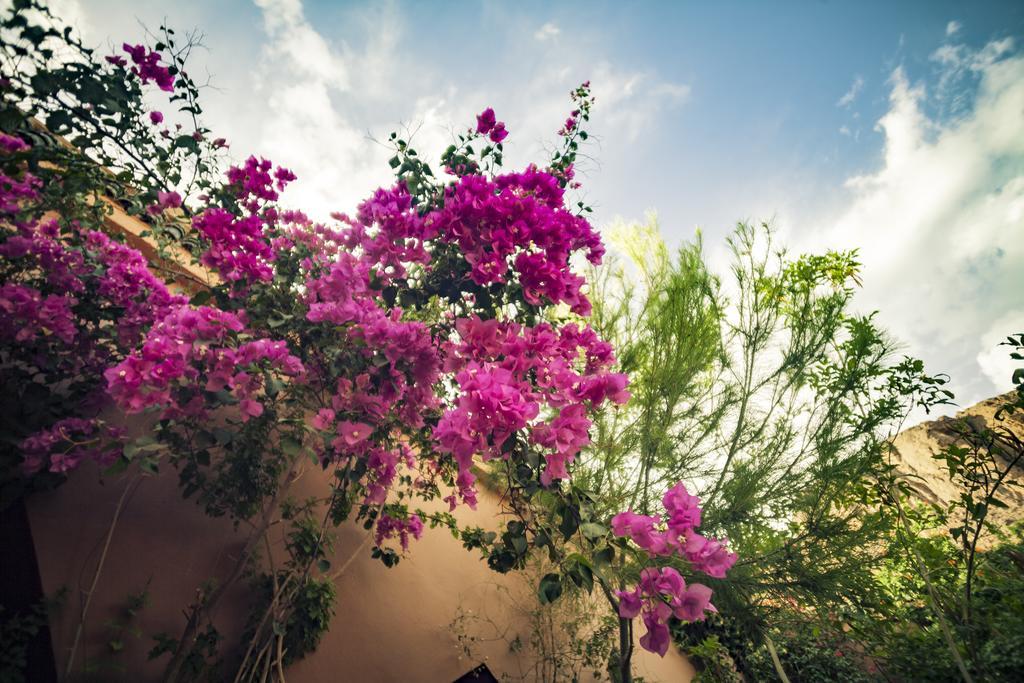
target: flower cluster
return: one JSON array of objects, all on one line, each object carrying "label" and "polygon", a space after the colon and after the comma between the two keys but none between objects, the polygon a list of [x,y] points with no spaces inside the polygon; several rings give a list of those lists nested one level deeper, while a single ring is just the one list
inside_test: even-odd
[{"label": "flower cluster", "polygon": [[[41,181],[30,173],[25,172],[19,179],[0,172],[0,213],[10,215],[18,214],[23,202],[32,200],[37,198]],[[13,147],[14,142],[8,142],[3,147],[5,153],[13,153],[19,149]],[[20,138],[11,138],[11,140],[20,140]]]},{"label": "flower cluster", "polygon": [[[103,466],[108,466],[119,457],[121,450],[118,446],[104,446],[97,421],[78,418],[66,418],[25,439],[20,445],[24,458],[22,469],[27,474],[32,474],[44,468],[56,473],[63,473],[78,466],[83,460],[91,459]],[[118,436],[116,430],[111,430],[110,436]]]},{"label": "flower cluster", "polygon": [[600,263],[604,250],[599,236],[587,220],[568,211],[564,205],[563,190],[556,177],[531,166],[526,171],[498,176],[492,179],[479,175],[466,175],[446,191],[443,208],[429,215],[426,220],[444,239],[456,243],[471,266],[471,278],[478,284],[503,283],[511,279],[510,268],[517,275],[527,301],[535,305],[566,302],[576,314],[589,315],[590,304],[580,290],[584,279],[571,271],[569,257],[578,250],[586,250],[590,263]]},{"label": "flower cluster", "polygon": [[[4,217],[6,239],[0,244],[0,253],[16,271],[29,276],[31,284],[8,282],[2,286],[0,314],[5,332],[19,342],[56,339],[64,343],[60,350],[66,362],[55,368],[63,372],[88,368],[98,369],[109,357],[109,349],[94,340],[95,332],[79,334],[80,328],[87,327],[94,331],[97,321],[75,308],[81,301],[88,303],[93,315],[111,320],[120,346],[129,347],[138,341],[140,332],[173,307],[186,302],[184,297],[171,295],[165,285],[150,272],[146,258],[137,250],[112,240],[105,233],[84,229],[74,221],[63,227],[54,217],[45,220],[21,214],[35,211],[39,181],[25,172],[19,179],[0,176],[0,216]],[[10,143],[9,148],[28,149],[23,141],[20,146]]]},{"label": "flower cluster", "polygon": [[275,371],[288,377],[301,377],[305,371],[301,361],[289,353],[286,342],[258,339],[231,346],[245,327],[244,315],[221,311],[215,308],[179,306],[151,328],[141,348],[105,372],[109,393],[127,413],[137,413],[151,406],[163,407],[165,416],[186,415],[192,417],[206,416],[206,406],[202,396],[191,389],[202,386],[207,392],[227,391],[237,400],[243,421],[261,415],[264,408],[258,397],[264,381],[263,371]]},{"label": "flower cluster", "polygon": [[[569,478],[569,466],[589,441],[592,413],[605,403],[627,401],[626,376],[614,372],[612,348],[587,327],[575,323],[523,325],[515,319],[524,302],[535,308],[562,303],[584,316],[590,307],[569,261],[578,251],[597,264],[604,253],[600,238],[587,220],[566,208],[563,178],[533,166],[521,172],[490,176],[475,170],[446,185],[400,182],[372,193],[351,216],[338,214],[331,225],[315,224],[299,212],[281,211],[276,202],[294,174],[259,157],[227,169],[224,185],[205,194],[191,224],[202,245],[201,264],[219,273],[231,299],[230,310],[190,305],[152,275],[142,254],[99,233],[53,222],[7,221],[13,227],[0,249],[8,259],[24,259],[22,272],[43,272],[47,289],[28,282],[6,283],[0,296],[0,315],[15,334],[53,337],[64,342],[114,330],[117,349],[96,366],[108,395],[128,414],[154,409],[175,423],[211,420],[217,406],[234,405],[243,423],[265,414],[281,385],[274,377],[288,378],[290,406],[304,401],[307,423],[319,437],[311,444],[323,462],[352,470],[365,506],[386,505],[400,485],[415,491],[435,491],[438,477],[457,486],[447,502],[475,504],[473,458],[513,458],[532,450],[541,456],[537,475],[544,486]],[[23,173],[0,179],[0,209],[13,216],[38,193],[38,182]],[[135,76],[173,90],[173,77],[156,52],[125,45]],[[377,516],[378,543],[396,537],[403,547],[422,532],[420,518],[394,513]],[[86,299],[110,318],[88,335],[80,335],[75,306]],[[508,132],[490,108],[478,116],[476,133],[500,145]],[[159,191],[146,212],[156,217],[183,204],[179,192]],[[275,269],[291,278],[291,301],[282,304]],[[474,297],[486,287],[499,294],[495,302],[477,305]],[[11,152],[23,149],[14,138],[0,145]],[[160,125],[163,115],[152,111],[150,122]],[[293,352],[291,344],[308,342],[310,346]],[[499,311],[498,300],[516,304]],[[266,317],[279,308],[283,318]]]},{"label": "flower cluster", "polygon": [[179,193],[174,191],[169,192],[157,191],[157,203],[146,208],[147,212],[152,215],[157,215],[168,209],[174,209],[182,206],[182,199]]},{"label": "flower cluster", "polygon": [[72,343],[77,333],[72,307],[78,302],[73,296],[52,294],[44,296],[36,289],[18,284],[9,283],[0,286],[0,337],[22,343],[51,334],[66,344]]},{"label": "flower cluster", "polygon": [[474,316],[456,321],[459,342],[446,344],[446,370],[455,371],[460,393],[455,407],[446,411],[433,432],[439,449],[452,454],[459,466],[458,484],[462,497],[473,503],[472,456],[481,455],[485,460],[509,456],[509,438],[528,428],[531,441],[544,449],[546,462],[542,483],[568,478],[566,466],[589,441],[590,420],[586,415],[609,399],[620,404],[628,399],[626,376],[608,371],[614,360],[611,347],[587,327],[568,324],[558,329],[544,323],[529,328],[510,321],[484,320]]},{"label": "flower cluster", "polygon": [[410,432],[425,427],[425,414],[435,411],[439,402],[434,390],[441,368],[437,346],[428,327],[423,322],[402,320],[402,310],[394,307],[389,314],[378,306],[376,292],[370,288],[369,265],[350,252],[342,252],[318,278],[307,282],[308,321],[334,327],[338,340],[348,351],[343,373],[335,374],[319,368],[320,373],[332,378],[333,391],[330,397],[330,408],[321,409],[311,423],[317,430],[334,434],[324,458],[345,461],[352,457],[365,457],[367,476],[366,505],[383,502],[402,462],[411,469],[415,464],[411,451],[401,443],[394,444],[395,432]]},{"label": "flower cluster", "polygon": [[[664,525],[660,516],[643,515],[628,511],[615,515],[612,520],[612,531],[617,536],[630,538],[652,557],[681,556],[687,559],[692,568],[715,578],[722,578],[737,559],[736,554],[729,552],[722,541],[707,538],[694,532],[701,522],[699,499],[687,492],[681,481],[665,492],[662,500],[666,513]],[[672,568],[647,568],[641,575],[640,584],[632,591],[619,591],[620,617],[633,618],[642,611],[648,633],[640,643],[649,650],[664,655],[668,640],[667,618],[672,615],[689,622],[703,619],[705,610],[715,611],[710,602],[710,589],[700,584],[686,585],[681,576]]]},{"label": "flower cluster", "polygon": [[619,616],[630,620],[640,614],[648,631],[640,639],[640,646],[664,657],[671,639],[667,621],[673,616],[680,620],[688,622],[703,620],[707,611],[717,611],[710,601],[712,591],[708,586],[698,583],[687,583],[679,572],[671,567],[654,568],[649,566],[641,572],[639,583],[633,591],[618,591],[619,605]]},{"label": "flower cluster", "polygon": [[105,270],[97,285],[97,292],[106,305],[120,309],[116,324],[120,342],[126,346],[137,344],[142,332],[173,309],[186,303],[188,299],[181,295],[172,295],[163,282],[153,275],[145,258],[138,250],[112,240],[103,233],[91,231],[86,234],[86,246],[93,257]]},{"label": "flower cluster", "polygon": [[501,144],[508,134],[504,122],[497,121],[493,108],[487,108],[482,113],[477,116],[477,121],[476,132],[481,135],[487,135],[492,143]]},{"label": "flower cluster", "polygon": [[378,518],[375,533],[375,544],[380,547],[386,540],[397,537],[403,550],[408,550],[409,538],[410,534],[417,540],[422,536],[424,525],[419,515],[414,513],[406,518],[393,517],[384,513]]},{"label": "flower cluster", "polygon": [[[122,47],[123,51],[129,54],[133,64],[132,73],[139,77],[140,81],[145,84],[153,80],[161,90],[168,92],[174,92],[174,77],[169,68],[161,64],[161,56],[158,52],[149,50],[144,45],[131,45],[125,42]],[[126,65],[123,59],[119,60],[108,58],[109,62],[122,66]]]},{"label": "flower cluster", "polygon": [[368,199],[359,205],[355,221],[344,216],[343,221],[347,226],[341,242],[347,249],[358,250],[361,262],[371,268],[382,286],[405,277],[411,264],[428,264],[432,258],[426,247],[426,242],[436,236],[436,229],[431,228],[413,205],[412,197],[403,183],[390,189],[379,189]]},{"label": "flower cluster", "polygon": [[569,116],[565,121],[562,128],[558,132],[559,135],[565,137],[571,135],[577,128],[579,124],[577,117],[581,114],[579,109],[575,109],[570,112]]},{"label": "flower cluster", "polygon": [[664,494],[663,501],[667,516],[663,527],[661,516],[642,515],[629,511],[619,513],[612,520],[613,531],[616,535],[630,538],[652,556],[684,556],[695,569],[715,578],[723,578],[727,570],[735,563],[737,556],[726,549],[722,541],[703,537],[694,530],[700,523],[699,500],[688,493],[682,483],[678,483]]},{"label": "flower cluster", "polygon": [[258,215],[252,214],[239,218],[230,212],[219,207],[212,207],[193,218],[193,225],[211,244],[200,260],[203,265],[217,271],[226,281],[233,282],[248,279],[268,281],[273,278],[273,270],[269,262],[273,260],[275,254],[264,237],[264,223]]},{"label": "flower cluster", "polygon": [[[98,231],[73,231],[69,237],[62,236],[56,220],[44,222],[31,221],[20,223],[19,230],[0,245],[0,255],[11,260],[20,260],[23,270],[37,270],[43,274],[50,289],[65,293],[44,295],[32,287],[10,283],[4,285],[0,313],[4,320],[4,327],[20,341],[41,338],[51,333],[68,345],[74,340],[81,322],[74,309],[79,297],[91,290],[90,306],[106,311],[114,322],[120,344],[130,346],[138,340],[140,332],[173,307],[185,302],[185,297],[172,295],[163,283],[150,272],[145,257],[137,250],[114,241]],[[75,352],[81,361],[90,350],[86,347],[76,347]]]},{"label": "flower cluster", "polygon": [[4,133],[0,133],[0,147],[5,153],[10,154],[27,150],[31,147],[23,140],[21,138]]},{"label": "flower cluster", "polygon": [[209,247],[201,257],[201,264],[215,270],[228,282],[248,280],[269,281],[274,277],[271,263],[277,258],[269,236],[279,217],[276,209],[264,204],[277,200],[279,191],[296,178],[292,172],[282,167],[273,168],[271,162],[251,156],[242,166],[232,167],[226,172],[231,190],[245,211],[242,217],[222,207],[210,207],[193,219],[193,227],[209,241]]},{"label": "flower cluster", "polygon": [[284,190],[287,185],[297,177],[288,169],[279,166],[275,169],[269,160],[250,156],[242,166],[233,166],[227,170],[227,178],[237,197],[250,213],[255,213],[260,207],[262,203],[276,201],[279,197],[279,192]]}]

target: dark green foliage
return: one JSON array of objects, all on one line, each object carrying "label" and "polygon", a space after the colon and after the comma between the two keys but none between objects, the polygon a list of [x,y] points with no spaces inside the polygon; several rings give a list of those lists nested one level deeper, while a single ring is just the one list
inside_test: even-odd
[{"label": "dark green foliage", "polygon": [[[784,671],[792,683],[824,683],[828,682],[863,683],[880,679],[878,674],[873,675],[866,670],[866,660],[855,650],[855,644],[844,635],[840,629],[828,629],[806,623],[797,623],[793,630],[772,636]],[[767,682],[780,680],[765,648],[759,648],[751,653],[750,664],[754,680]]]},{"label": "dark green foliage", "polygon": [[50,614],[63,605],[66,599],[66,591],[62,590],[53,599],[43,599],[29,608],[18,612],[12,612],[0,605],[0,683],[19,683],[32,680],[26,676],[27,670],[29,645],[47,625]]},{"label": "dark green foliage", "polygon": [[260,573],[249,582],[254,599],[242,640],[249,645],[240,670],[254,676],[280,657],[280,664],[287,665],[302,658],[314,651],[329,627],[334,611],[336,592],[332,577],[327,573],[332,567],[327,557],[332,546],[324,524],[313,516],[315,500],[302,504],[285,501],[282,505],[282,517],[291,523],[284,543],[289,559],[274,573]]},{"label": "dark green foliage", "polygon": [[[218,645],[223,638],[212,624],[207,624],[205,629],[197,632],[191,647],[187,649],[180,668],[182,679],[199,683],[213,683],[224,680],[224,663],[218,652]],[[163,633],[154,636],[156,644],[148,654],[149,659],[155,659],[165,654],[175,653],[180,641]]]},{"label": "dark green foliage", "polygon": [[[288,665],[315,651],[327,629],[334,612],[336,589],[330,580],[308,578],[296,587],[291,610],[283,623],[274,622],[273,631],[283,637],[283,665]],[[247,632],[246,643],[254,635],[256,624],[270,605],[273,598],[274,582],[272,576],[264,574],[254,583],[253,590],[254,605],[249,617],[250,623]],[[289,578],[285,572],[279,572],[277,582],[283,587]]]}]

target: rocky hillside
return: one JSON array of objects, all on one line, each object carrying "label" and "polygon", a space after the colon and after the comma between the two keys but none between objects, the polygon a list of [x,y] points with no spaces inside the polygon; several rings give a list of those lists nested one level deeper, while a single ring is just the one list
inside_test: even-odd
[{"label": "rocky hillside", "polygon": [[[994,416],[999,407],[1011,400],[1012,393],[987,399],[957,413],[955,417],[944,417],[919,424],[900,433],[894,441],[897,452],[894,460],[901,472],[912,475],[911,485],[924,500],[934,503],[947,503],[960,495],[948,478],[948,474],[942,462],[933,459],[932,455],[953,443],[961,441],[959,425],[965,420],[975,429],[1003,427],[1008,429],[1024,441],[1024,415],[1020,411],[997,421]],[[1020,520],[1024,514],[1024,487],[1007,487],[1001,498],[1009,506],[1005,509],[993,508],[989,518],[998,525]],[[1011,477],[1024,483],[1024,469],[1018,465],[1017,472]]]}]

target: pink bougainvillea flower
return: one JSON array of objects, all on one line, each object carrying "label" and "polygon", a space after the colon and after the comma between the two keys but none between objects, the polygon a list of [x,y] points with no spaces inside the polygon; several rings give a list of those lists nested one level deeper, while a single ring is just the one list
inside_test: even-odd
[{"label": "pink bougainvillea flower", "polygon": [[161,191],[157,191],[157,197],[158,201],[157,205],[161,210],[171,208],[177,208],[182,206],[182,197],[178,192],[174,191],[167,192]]},{"label": "pink bougainvillea flower", "polygon": [[[701,521],[699,500],[688,493],[683,483],[679,482],[665,492],[662,500],[666,514],[665,523],[660,516],[641,515],[629,510],[616,514],[611,521],[612,532],[617,536],[630,538],[652,558],[675,555],[685,557],[693,569],[721,579],[737,560],[736,554],[729,552],[722,541],[704,537],[694,531]],[[668,648],[667,622],[670,616],[689,622],[703,620],[707,612],[717,611],[710,601],[712,590],[704,584],[694,583],[688,585],[681,574],[674,568],[649,566],[642,570],[636,588],[631,592],[619,591],[619,613],[622,618],[632,618],[641,613],[648,632],[639,641],[644,648],[663,656]]]},{"label": "pink bougainvillea flower", "polygon": [[493,129],[496,124],[496,117],[493,108],[488,107],[477,116],[477,125],[476,129],[477,133],[484,135],[488,134]]},{"label": "pink bougainvillea flower", "polygon": [[671,530],[679,535],[683,535],[687,531],[700,526],[701,520],[701,512],[698,498],[689,494],[683,483],[679,482],[665,493],[663,497],[663,504],[668,514],[668,525]]},{"label": "pink bougainvillea flower", "polygon": [[398,536],[403,551],[408,550],[410,533],[417,541],[422,535],[424,527],[422,520],[418,514],[412,514],[406,519],[396,518],[384,512],[378,520],[375,536],[375,543],[379,546],[387,539]]},{"label": "pink bougainvillea flower", "polygon": [[314,428],[322,431],[326,431],[330,430],[335,418],[335,411],[328,409],[321,409],[312,420],[311,423]]},{"label": "pink bougainvillea flower", "polygon": [[129,54],[133,63],[132,71],[140,80],[143,84],[154,81],[160,89],[172,93],[174,89],[174,77],[166,66],[161,65],[161,57],[158,52],[149,50],[144,45],[131,45],[125,42],[121,48]]},{"label": "pink bougainvillea flower", "polygon": [[705,619],[705,612],[715,610],[710,601],[712,590],[708,586],[698,583],[691,583],[686,587],[685,591],[678,595],[678,599],[673,605],[675,618],[688,622],[699,621]]},{"label": "pink bougainvillea flower", "polygon": [[9,135],[5,133],[0,133],[0,148],[6,153],[12,153],[29,149],[29,145],[25,141],[18,137]]},{"label": "pink bougainvillea flower", "polygon": [[618,610],[620,617],[628,619],[634,618],[640,613],[643,603],[639,589],[632,591],[617,591],[616,595],[619,599],[619,608]]},{"label": "pink bougainvillea flower", "polygon": [[161,123],[165,120],[163,114],[159,111],[152,111],[149,113],[149,117],[152,124],[156,125]]},{"label": "pink bougainvillea flower", "polygon": [[354,422],[345,420],[338,423],[337,432],[346,445],[351,446],[355,446],[360,444],[367,440],[374,430],[370,425],[360,422]]},{"label": "pink bougainvillea flower", "polygon": [[647,631],[640,639],[640,645],[645,649],[658,655],[663,657],[667,652],[670,641],[670,634],[668,626],[660,620],[656,614],[652,612],[643,612],[643,618]]},{"label": "pink bougainvillea flower", "polygon": [[242,415],[242,420],[246,421],[251,417],[258,417],[263,414],[264,410],[263,404],[252,399],[247,398],[240,401],[239,405]]},{"label": "pink bougainvillea flower", "polygon": [[489,135],[489,139],[496,144],[501,143],[508,135],[508,131],[506,130],[504,122],[497,122],[490,130]]}]

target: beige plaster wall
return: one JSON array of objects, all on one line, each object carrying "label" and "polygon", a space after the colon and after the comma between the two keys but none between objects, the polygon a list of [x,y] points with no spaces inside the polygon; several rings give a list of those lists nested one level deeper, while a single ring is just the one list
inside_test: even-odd
[{"label": "beige plaster wall", "polygon": [[[59,490],[30,498],[28,508],[44,589],[49,595],[65,585],[70,589],[67,607],[52,622],[57,669],[63,672],[74,636],[83,592],[88,590],[118,502],[127,485],[131,487],[111,540],[93,598],[77,660],[80,669],[83,656],[95,661],[109,657],[107,621],[118,617],[128,595],[148,587],[152,602],[134,621],[144,636],[125,638],[125,648],[116,658],[126,673],[112,675],[113,680],[154,681],[166,660],[145,661],[155,632],[178,635],[185,621],[182,612],[203,580],[227,574],[245,540],[245,528],[236,531],[228,520],[208,518],[193,502],[181,500],[173,471],[154,477],[101,480],[94,469],[82,468]],[[445,529],[428,530],[396,568],[388,569],[371,557],[363,528],[348,523],[339,530],[332,564],[338,569],[354,557],[337,581],[337,613],[318,651],[287,670],[288,681],[414,681],[448,683],[485,660],[497,677],[529,671],[530,660],[511,652],[503,638],[479,645],[479,658],[465,659],[452,624],[460,609],[505,626],[506,639],[518,634],[528,643],[530,630],[524,614],[536,605],[521,576],[496,574],[475,554],[468,553]],[[635,670],[649,681],[689,681],[695,673],[688,661],[673,649],[664,659],[637,649]],[[245,591],[240,587],[227,594],[213,617],[228,638],[238,633],[247,608]],[[499,503],[495,495],[482,493],[478,511],[459,508],[460,521],[495,529],[501,525]],[[325,474],[311,466],[292,487],[298,498],[326,492]]]}]

